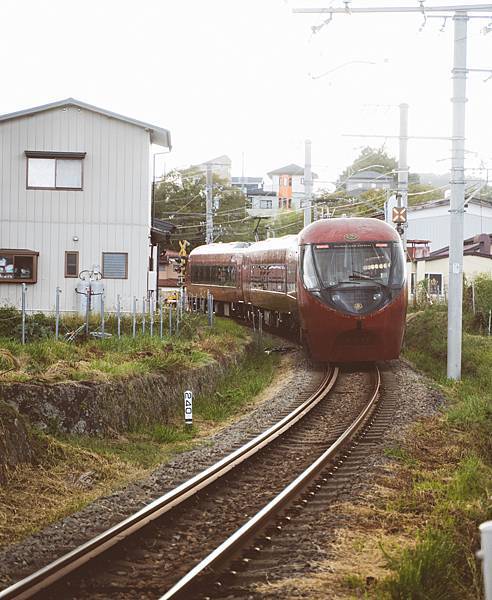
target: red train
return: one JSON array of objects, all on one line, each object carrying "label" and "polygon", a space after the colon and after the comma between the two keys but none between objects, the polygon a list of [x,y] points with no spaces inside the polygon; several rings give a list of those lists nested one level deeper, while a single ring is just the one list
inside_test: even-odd
[{"label": "red train", "polygon": [[364,218],[342,218],[316,221],[297,234],[255,243],[222,243],[200,246],[190,253],[187,275],[188,294],[202,297],[209,291],[213,294],[216,314],[234,315],[250,319],[261,312],[265,323],[274,327],[296,329],[313,360],[324,362],[355,362],[393,359],[399,356],[404,332],[407,302],[405,261],[400,238],[394,229],[382,221]]}]

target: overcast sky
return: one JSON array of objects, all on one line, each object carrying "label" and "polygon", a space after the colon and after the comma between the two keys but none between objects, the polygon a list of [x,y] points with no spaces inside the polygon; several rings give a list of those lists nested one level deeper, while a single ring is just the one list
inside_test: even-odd
[{"label": "overcast sky", "polygon": [[[258,176],[290,162],[304,164],[304,139],[312,139],[313,167],[323,183],[336,179],[342,169],[355,158],[363,144],[384,145],[391,154],[397,155],[396,140],[345,138],[346,133],[397,135],[399,102],[410,104],[410,134],[448,136],[451,129],[452,22],[448,21],[442,33],[443,20],[430,19],[421,31],[422,15],[338,15],[315,36],[310,29],[324,19],[319,15],[293,15],[292,7],[329,6],[331,1],[283,0],[93,0],[2,0],[0,115],[71,96],[94,105],[171,129],[174,150],[166,159],[166,168],[186,166],[224,154],[231,156],[234,175],[241,175],[243,153],[245,175]],[[492,169],[492,79],[484,84],[485,74],[469,75],[467,114],[467,143],[469,168],[484,163]],[[446,172],[449,168],[450,142],[412,141],[408,150],[411,171]],[[492,69],[492,33],[485,35],[481,31],[489,21],[469,21],[469,67]],[[418,5],[417,0],[353,0],[352,5]],[[332,0],[332,6],[342,6],[341,0]],[[441,3],[426,0],[428,6]],[[459,4],[452,0],[440,4]],[[325,77],[313,78],[330,71]]]}]

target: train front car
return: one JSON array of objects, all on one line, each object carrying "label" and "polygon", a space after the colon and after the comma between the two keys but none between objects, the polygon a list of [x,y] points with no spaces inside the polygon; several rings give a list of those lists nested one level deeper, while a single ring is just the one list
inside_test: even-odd
[{"label": "train front car", "polygon": [[405,278],[406,268],[401,241],[396,231],[384,222],[375,219],[361,218],[339,218],[317,221],[299,233],[300,257],[300,268],[298,272],[298,296],[301,334],[313,359],[322,362],[359,362],[394,359],[399,356],[404,333],[407,301]]}]

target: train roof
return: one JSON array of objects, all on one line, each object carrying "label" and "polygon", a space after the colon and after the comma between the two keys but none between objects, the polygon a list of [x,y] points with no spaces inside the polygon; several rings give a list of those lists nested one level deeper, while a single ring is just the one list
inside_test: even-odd
[{"label": "train roof", "polygon": [[214,243],[197,247],[190,254],[190,256],[246,253],[252,252],[270,250],[279,250],[297,247],[298,239],[298,235],[287,235],[277,238],[270,238],[266,240],[251,243],[245,242]]},{"label": "train roof", "polygon": [[300,232],[299,237],[299,244],[335,242],[394,241],[400,241],[399,235],[395,229],[383,221],[377,219],[357,217],[349,218],[336,218],[319,220],[311,224]]}]

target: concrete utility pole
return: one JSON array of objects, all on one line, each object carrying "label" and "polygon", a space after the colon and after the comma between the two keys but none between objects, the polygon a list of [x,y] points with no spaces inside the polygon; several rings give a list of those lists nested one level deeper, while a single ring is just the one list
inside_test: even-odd
[{"label": "concrete utility pole", "polygon": [[209,244],[213,242],[213,215],[212,211],[213,201],[213,182],[212,165],[207,163],[206,178],[206,244]]},{"label": "concrete utility pole", "polygon": [[311,159],[311,140],[305,140],[305,156],[304,179],[304,188],[305,192],[304,197],[304,227],[310,224],[312,219],[311,212],[312,214],[312,182]]},{"label": "concrete utility pole", "polygon": [[470,18],[483,18],[482,15],[470,17],[468,13],[473,12],[481,13],[492,12],[492,4],[449,5],[425,7],[421,1],[420,6],[383,7],[379,6],[361,8],[351,7],[347,1],[344,8],[304,8],[294,9],[294,13],[328,14],[329,18],[321,25],[312,30],[316,31],[330,23],[334,14],[393,13],[421,13],[426,23],[428,16],[442,18],[442,13],[453,15],[454,31],[453,99],[452,150],[450,221],[449,269],[447,377],[453,379],[461,379],[462,327],[463,233],[465,194],[464,169],[465,132],[466,80],[468,71],[492,72],[488,69],[468,69],[466,60],[467,40],[467,23]]},{"label": "concrete utility pole", "polygon": [[466,11],[457,11],[453,17],[454,27],[453,99],[452,151],[451,180],[450,223],[448,306],[448,335],[447,376],[451,379],[461,379],[462,325],[463,240],[465,192],[464,167],[465,149],[465,127],[467,60],[467,25],[468,17]]},{"label": "concrete utility pole", "polygon": [[[409,106],[405,103],[399,104],[400,114],[399,149],[398,172],[398,191],[401,198],[401,207],[408,208],[408,177],[409,173],[408,162],[408,112]],[[407,226],[406,222],[403,226],[403,232],[402,239],[404,248],[406,251],[406,240],[407,236],[406,231]]]}]

